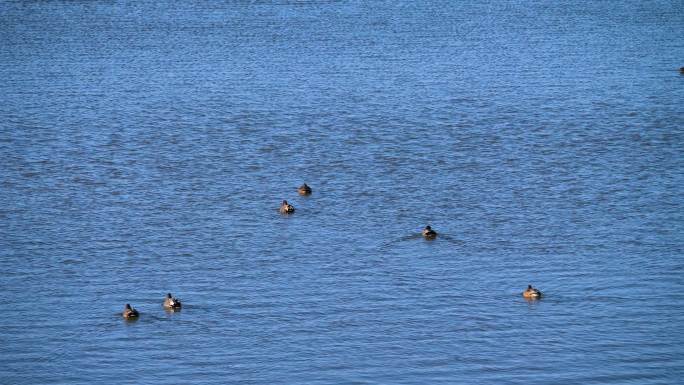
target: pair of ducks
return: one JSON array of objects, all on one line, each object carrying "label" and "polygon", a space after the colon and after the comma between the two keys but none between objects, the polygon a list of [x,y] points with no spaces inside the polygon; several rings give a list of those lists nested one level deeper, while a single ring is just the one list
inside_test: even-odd
[{"label": "pair of ducks", "polygon": [[[295,209],[294,206],[289,203],[285,200],[283,200],[279,209],[279,212],[283,214],[289,214],[294,213]],[[303,185],[299,187],[297,191],[298,191],[299,195],[306,196],[311,194],[312,193],[312,189],[305,183]]]},{"label": "pair of ducks", "polygon": [[[542,293],[537,289],[532,287],[532,285],[528,285],[528,287],[523,293],[523,297],[529,299],[537,299],[541,297]],[[431,240],[437,238],[437,232],[428,225],[422,230],[422,236],[426,239]],[[279,211],[284,214],[289,214],[294,212],[295,208],[284,199],[281,205]],[[297,189],[300,195],[307,195],[311,194],[311,188],[305,183]]]},{"label": "pair of ducks", "polygon": [[[182,305],[181,302],[178,298],[172,297],[171,293],[168,293],[163,303],[163,307],[167,309],[177,310],[181,308]],[[122,316],[127,319],[135,318],[139,317],[139,313],[136,309],[132,308],[130,304],[126,304]]]},{"label": "pair of ducks", "polygon": [[[528,285],[527,289],[522,293],[523,297],[527,299],[538,299],[542,297],[542,292],[531,285]],[[422,234],[424,238],[429,239],[435,239],[437,236],[437,232],[428,225],[422,230]]]}]

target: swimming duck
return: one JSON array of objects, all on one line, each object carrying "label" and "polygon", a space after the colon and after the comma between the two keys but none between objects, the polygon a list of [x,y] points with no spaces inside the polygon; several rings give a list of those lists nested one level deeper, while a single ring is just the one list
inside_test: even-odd
[{"label": "swimming duck", "polygon": [[177,298],[173,298],[171,294],[172,293],[167,293],[167,295],[164,301],[163,305],[165,308],[174,309],[180,309],[182,305],[181,306],[181,301]]},{"label": "swimming duck", "polygon": [[529,299],[537,299],[541,297],[542,295],[541,291],[537,289],[532,287],[532,285],[528,285],[527,289],[523,292],[523,297]]},{"label": "swimming duck", "polygon": [[422,231],[422,235],[427,239],[432,239],[436,238],[437,234],[437,232],[431,228],[431,226],[427,225]]},{"label": "swimming duck", "polygon": [[279,209],[280,213],[285,214],[290,214],[294,212],[295,210],[294,206],[290,204],[285,200],[283,200],[281,205]]},{"label": "swimming duck", "polygon": [[684,67],[680,67],[679,72],[684,75]]},{"label": "swimming duck", "polygon": [[126,304],[122,316],[127,319],[133,318],[137,318],[139,315],[138,311],[136,309],[132,308],[130,304]]},{"label": "swimming duck", "polygon": [[305,183],[299,187],[298,190],[297,190],[300,195],[310,195],[312,192],[311,188]]}]

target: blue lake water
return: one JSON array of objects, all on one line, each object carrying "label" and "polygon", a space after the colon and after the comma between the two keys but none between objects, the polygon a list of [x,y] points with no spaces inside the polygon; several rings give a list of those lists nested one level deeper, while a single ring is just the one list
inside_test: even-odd
[{"label": "blue lake water", "polygon": [[[675,384],[684,378],[684,77],[684,8],[681,1],[561,2],[258,1],[252,2],[2,1],[0,5],[0,286],[4,316],[0,333],[0,384],[531,384]],[[160,305],[168,291],[185,301],[182,312],[166,313]],[[520,294],[531,283],[547,294],[541,301],[526,302]],[[138,321],[126,323],[119,314],[129,302],[142,313]],[[442,235],[428,242],[417,234],[428,223]],[[284,198],[297,207],[294,215],[282,216],[276,211]],[[296,187],[305,181],[314,189],[311,197],[298,197]]]}]

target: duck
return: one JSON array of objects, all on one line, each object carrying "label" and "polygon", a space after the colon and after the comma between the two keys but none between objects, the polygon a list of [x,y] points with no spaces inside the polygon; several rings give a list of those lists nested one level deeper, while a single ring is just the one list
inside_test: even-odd
[{"label": "duck", "polygon": [[523,297],[527,299],[537,299],[541,297],[542,296],[542,292],[541,291],[537,289],[532,287],[532,285],[528,285],[527,289],[522,293]]},{"label": "duck", "polygon": [[437,232],[431,228],[432,227],[428,225],[422,230],[422,234],[424,238],[428,239],[432,239],[436,238],[437,234]]},{"label": "duck", "polygon": [[309,195],[312,193],[312,189],[305,183],[299,187],[298,190],[297,190],[300,195]]},{"label": "duck", "polygon": [[293,205],[289,204],[286,200],[283,200],[281,205],[279,209],[280,213],[285,214],[289,214],[294,213],[295,209]]},{"label": "duck", "polygon": [[684,75],[684,67],[680,67],[679,70],[680,74]]},{"label": "duck", "polygon": [[127,319],[136,318],[140,315],[136,309],[132,308],[130,304],[126,304],[122,316]]},{"label": "duck", "polygon": [[164,301],[163,305],[165,308],[172,309],[180,309],[182,305],[180,300],[177,298],[172,297],[171,293],[167,293],[167,295]]}]

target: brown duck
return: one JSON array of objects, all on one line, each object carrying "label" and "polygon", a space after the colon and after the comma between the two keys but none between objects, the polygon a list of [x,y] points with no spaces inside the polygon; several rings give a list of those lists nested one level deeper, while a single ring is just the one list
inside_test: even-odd
[{"label": "brown duck", "polygon": [[136,318],[140,315],[136,309],[132,308],[130,304],[126,304],[122,316],[127,319]]},{"label": "brown duck", "polygon": [[171,293],[167,293],[167,295],[164,301],[163,306],[168,309],[180,309],[182,305],[180,300],[177,298],[172,297]]},{"label": "brown duck", "polygon": [[542,294],[542,292],[541,291],[537,289],[532,287],[532,285],[528,285],[527,289],[522,294],[524,298],[529,299],[536,299],[541,298]]},{"label": "brown duck", "polygon": [[312,189],[305,183],[299,187],[298,190],[297,190],[300,195],[309,195],[312,193]]},{"label": "brown duck", "polygon": [[294,213],[295,209],[293,205],[289,204],[286,200],[283,200],[281,205],[279,209],[279,212],[283,214],[289,214]]},{"label": "brown duck", "polygon": [[424,238],[429,239],[435,239],[437,236],[437,232],[431,228],[432,227],[428,225],[422,230],[422,234]]}]

